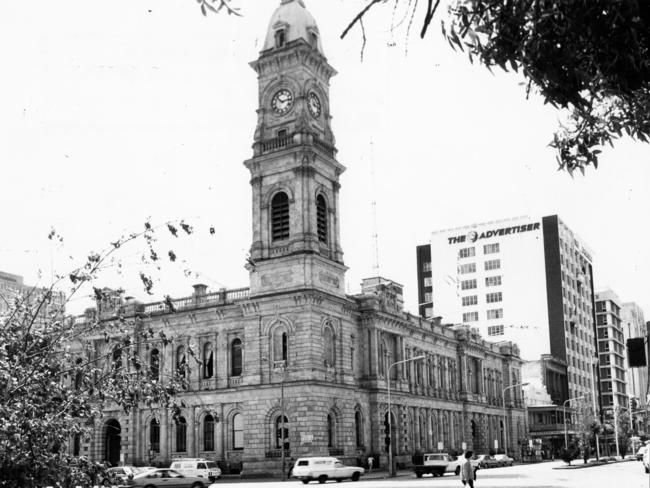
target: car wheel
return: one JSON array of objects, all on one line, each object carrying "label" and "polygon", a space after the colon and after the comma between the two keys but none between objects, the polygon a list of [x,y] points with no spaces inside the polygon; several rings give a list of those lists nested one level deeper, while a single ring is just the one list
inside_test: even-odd
[{"label": "car wheel", "polygon": [[650,473],[650,471],[648,467],[645,467],[645,473]]},{"label": "car wheel", "polygon": [[459,475],[460,473],[460,466],[457,466],[455,469],[454,473],[455,475]]},{"label": "car wheel", "polygon": [[310,480],[308,479],[303,479],[301,480],[303,484],[308,484]]},{"label": "car wheel", "polygon": [[195,482],[192,486],[192,488],[204,488],[204,487],[203,483],[199,482]]},{"label": "car wheel", "polygon": [[157,488],[153,485],[148,485],[144,488]]},{"label": "car wheel", "polygon": [[327,480],[327,475],[321,475],[318,477],[318,481],[320,484],[324,484]]},{"label": "car wheel", "polygon": [[422,478],[423,474],[424,473],[418,472],[416,474],[417,479],[418,478]]},{"label": "car wheel", "polygon": [[358,481],[360,477],[360,473],[358,472],[354,472],[351,477],[351,480],[354,481]]}]

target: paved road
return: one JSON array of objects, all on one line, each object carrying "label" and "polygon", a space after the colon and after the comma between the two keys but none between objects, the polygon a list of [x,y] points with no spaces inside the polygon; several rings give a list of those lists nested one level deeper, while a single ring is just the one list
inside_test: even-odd
[{"label": "paved road", "polygon": [[[511,487],[560,488],[650,488],[650,478],[644,471],[641,462],[632,461],[581,469],[552,469],[565,465],[561,461],[494,469],[479,470],[475,488],[507,488]],[[448,475],[442,478],[425,477],[418,480],[413,474],[390,479],[362,479],[355,483],[346,480],[342,485],[330,481],[325,486],[335,485],[344,488],[349,485],[349,488],[391,488],[395,486],[407,488],[462,488],[459,477]],[[315,482],[305,485],[296,480],[288,481],[270,481],[264,482],[240,481],[232,483],[224,480],[217,483],[221,486],[231,486],[235,488],[274,487],[322,486]]]}]

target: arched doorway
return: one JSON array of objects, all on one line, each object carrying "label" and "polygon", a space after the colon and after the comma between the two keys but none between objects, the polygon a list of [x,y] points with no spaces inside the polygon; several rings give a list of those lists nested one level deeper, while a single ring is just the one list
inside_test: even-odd
[{"label": "arched doorway", "polygon": [[470,424],[472,441],[472,446],[474,450],[478,450],[479,448],[478,429],[478,425],[475,420],[471,420]]},{"label": "arched doorway", "polygon": [[118,466],[120,461],[121,439],[121,427],[119,421],[112,419],[105,424],[105,460],[112,466]]}]

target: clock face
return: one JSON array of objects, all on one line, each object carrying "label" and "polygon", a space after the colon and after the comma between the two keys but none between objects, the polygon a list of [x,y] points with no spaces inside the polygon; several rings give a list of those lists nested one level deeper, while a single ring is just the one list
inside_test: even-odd
[{"label": "clock face", "polygon": [[274,112],[280,115],[284,115],[290,110],[293,105],[293,96],[291,92],[287,89],[281,89],[273,96],[271,104]]},{"label": "clock face", "polygon": [[308,107],[311,114],[316,118],[320,116],[321,110],[321,103],[318,97],[313,91],[308,94]]}]

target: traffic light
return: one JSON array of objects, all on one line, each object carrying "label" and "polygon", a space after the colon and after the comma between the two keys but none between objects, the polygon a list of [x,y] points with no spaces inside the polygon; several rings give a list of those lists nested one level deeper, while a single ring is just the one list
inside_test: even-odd
[{"label": "traffic light", "polygon": [[641,337],[642,338],[631,338],[627,339],[627,347],[628,361],[629,367],[641,367],[646,366],[645,338]]}]

